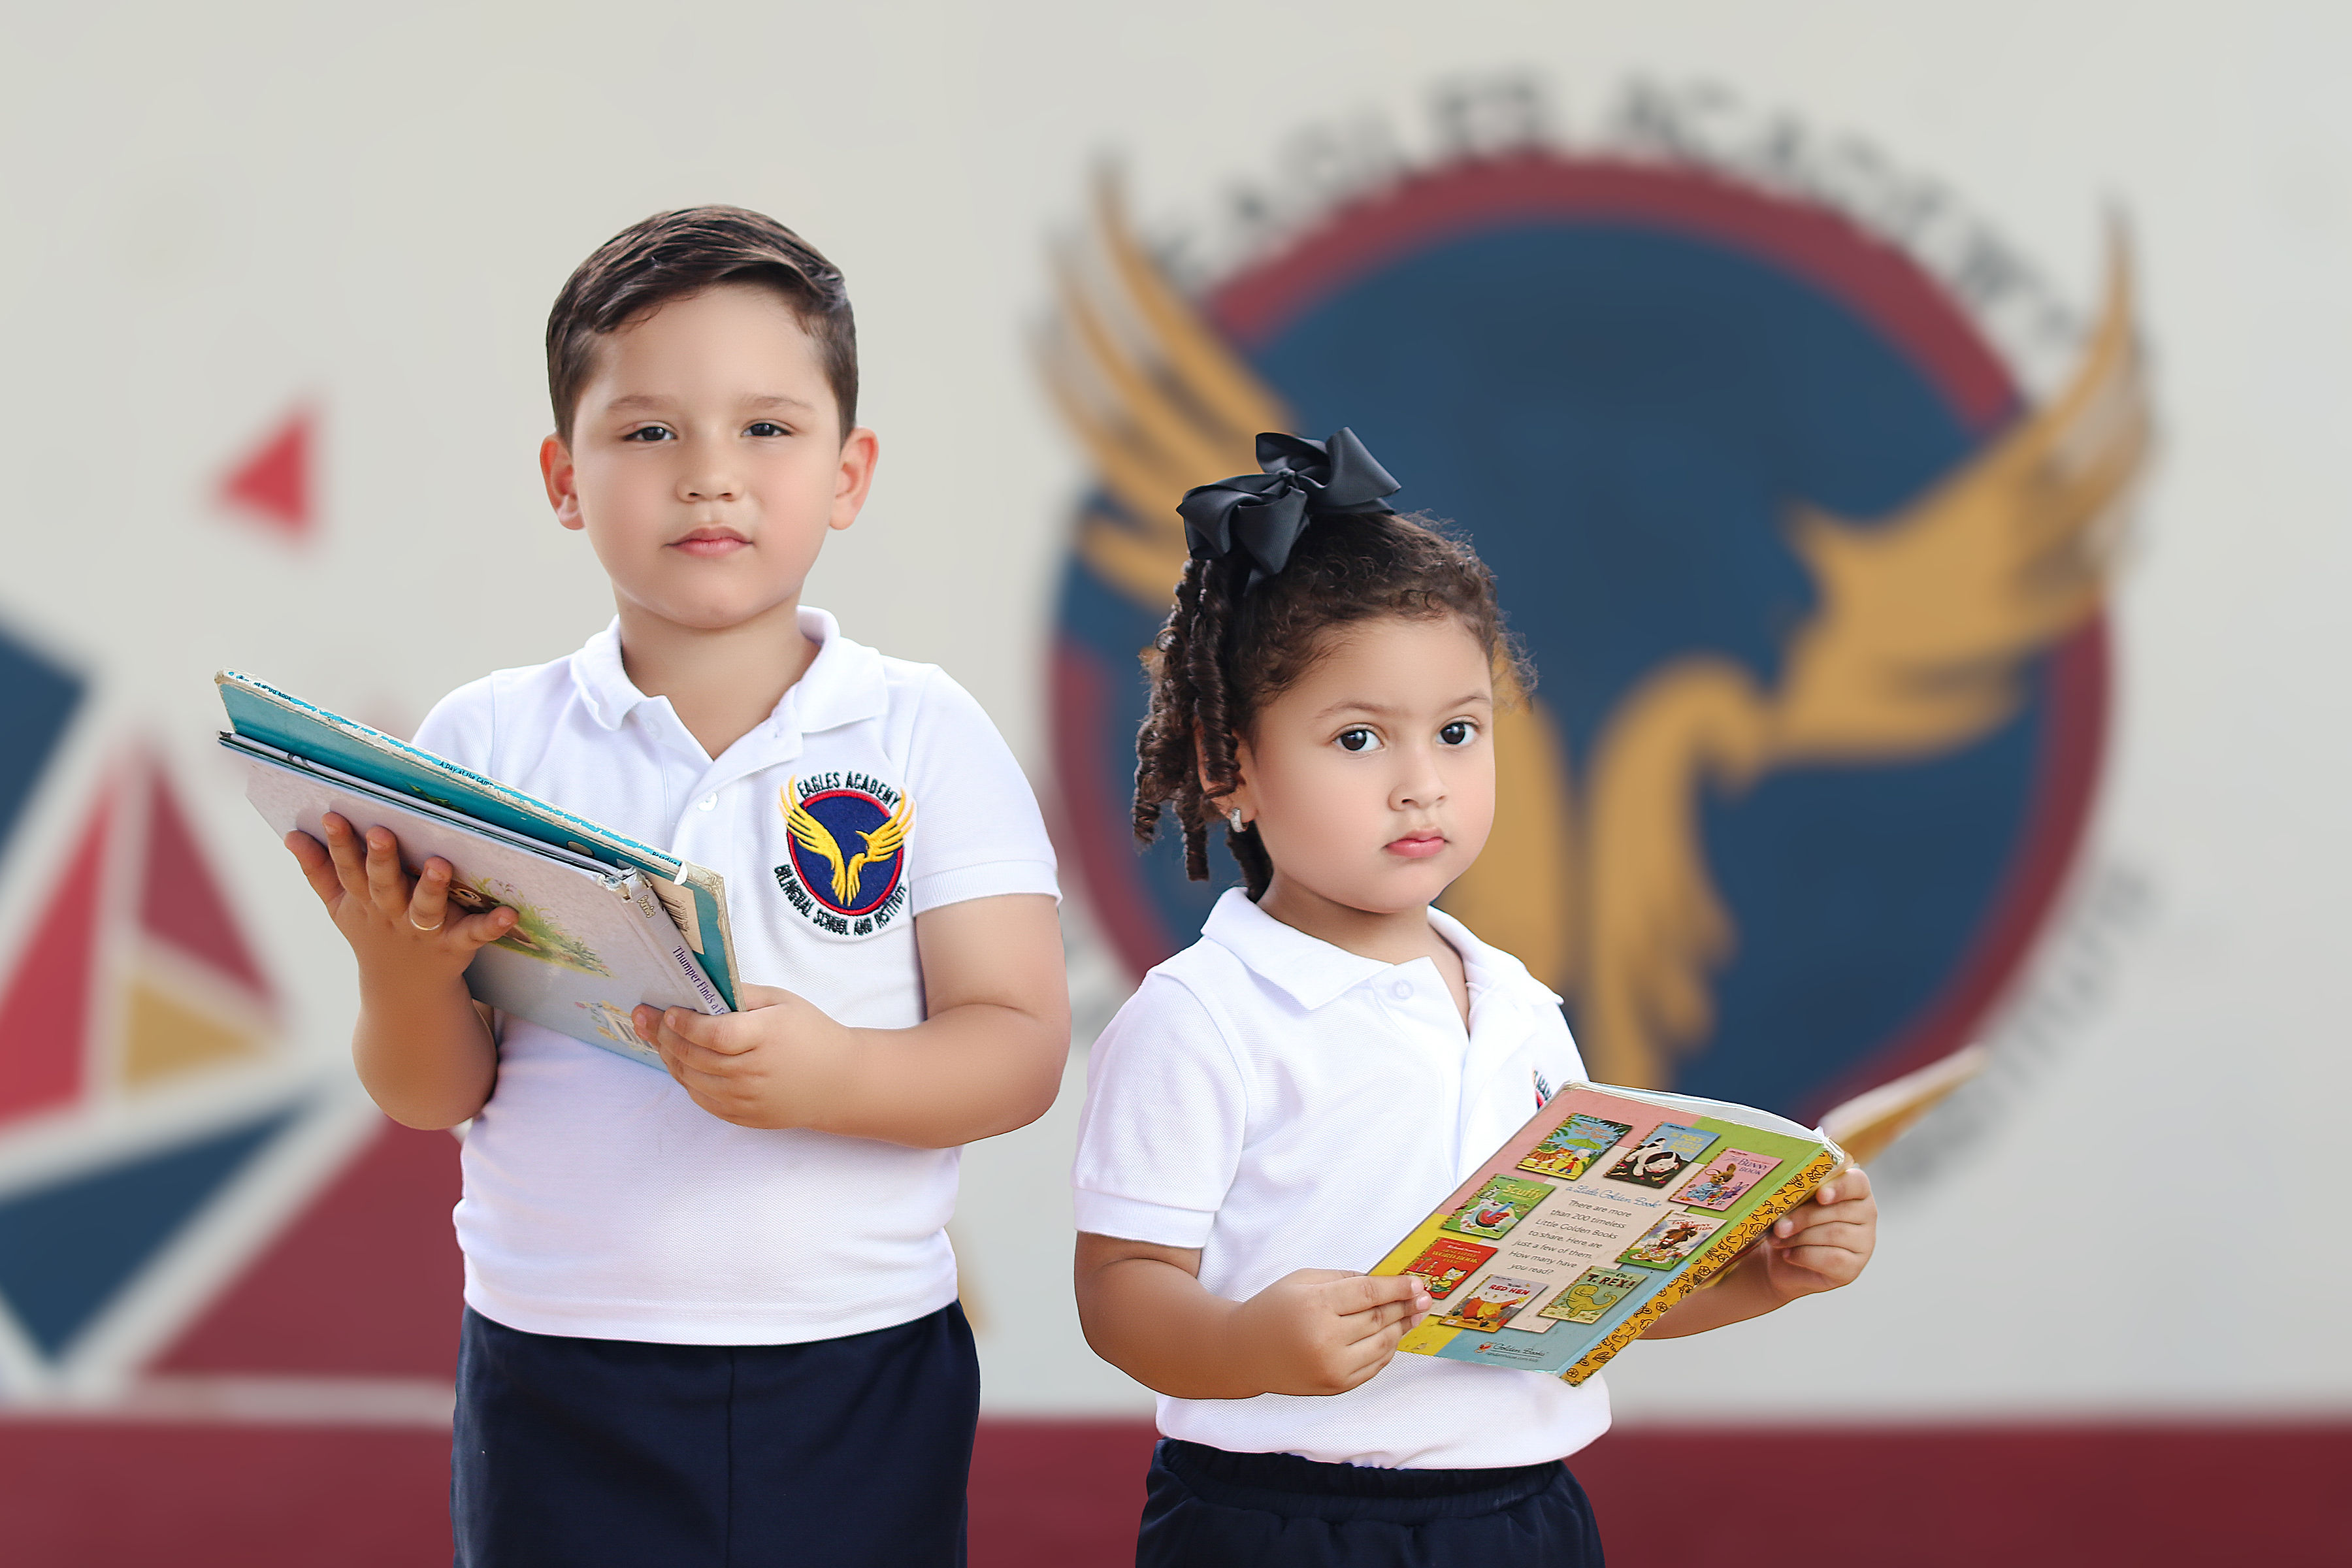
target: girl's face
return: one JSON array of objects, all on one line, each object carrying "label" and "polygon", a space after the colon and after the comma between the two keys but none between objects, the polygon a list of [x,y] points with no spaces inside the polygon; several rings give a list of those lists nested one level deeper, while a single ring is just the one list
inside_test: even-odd
[{"label": "girl's face", "polygon": [[1488,661],[1476,638],[1454,618],[1378,619],[1342,629],[1307,676],[1260,710],[1250,737],[1237,748],[1242,784],[1230,799],[1256,827],[1275,868],[1270,900],[1305,894],[1369,914],[1397,914],[1424,907],[1475,860],[1492,826],[1496,789],[1492,743],[1493,683]]}]

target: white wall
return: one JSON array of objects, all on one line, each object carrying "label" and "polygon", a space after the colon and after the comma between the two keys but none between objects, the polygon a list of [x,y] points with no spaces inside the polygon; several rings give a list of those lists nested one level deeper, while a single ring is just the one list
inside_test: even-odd
[{"label": "white wall", "polygon": [[[1149,221],[1203,225],[1228,182],[1262,175],[1294,127],[1372,109],[1411,125],[1429,88],[1450,75],[1516,67],[1547,79],[1573,124],[1631,75],[1722,82],[1748,103],[1862,133],[1987,213],[2078,300],[2093,294],[2103,216],[2127,216],[2142,259],[2166,444],[2118,603],[2120,722],[2090,863],[2137,891],[2128,918],[2074,917],[2100,995],[2069,1012],[1997,1107],[1996,1129],[1891,1199],[1883,1255],[1863,1287],[1766,1323],[1629,1353],[1612,1374],[1625,1413],[2216,1409],[2352,1404],[2352,1363],[2332,1343],[2352,1274],[2331,1243],[2352,1058],[2334,994],[2347,931],[2347,585],[2352,585],[2352,479],[2338,458],[2352,388],[2352,12],[2316,5],[1689,4],[1407,5],[1355,5],[404,7],[51,7],[15,16],[0,67],[0,470],[6,516],[0,615],[100,678],[106,725],[162,732],[215,843],[247,852],[228,872],[292,999],[306,1047],[337,1056],[352,1003],[346,956],[209,752],[212,668],[232,663],[398,726],[472,674],[568,650],[609,613],[594,563],[539,500],[531,454],[547,424],[538,337],[552,290],[593,244],[651,209],[713,199],[762,207],[801,228],[845,268],[862,319],[866,405],[887,456],[866,520],[829,549],[809,595],[887,651],[945,663],[983,700],[1044,784],[1041,652],[1080,461],[1037,390],[1027,345],[1048,304],[1047,242],[1078,223],[1089,169],[1116,154]],[[1083,1063],[1051,1118],[971,1155],[960,1235],[984,1314],[991,1400],[1001,1409],[1142,1409],[1139,1393],[1084,1351],[1066,1302],[1063,1168]],[[226,519],[208,499],[222,468],[299,398],[324,418],[324,531],[297,550]],[[1117,1001],[1099,953],[1078,954],[1088,1005]],[[2230,1314],[2269,1302],[2260,1331],[2217,1344]],[[14,925],[30,884],[10,879],[0,925]]]}]

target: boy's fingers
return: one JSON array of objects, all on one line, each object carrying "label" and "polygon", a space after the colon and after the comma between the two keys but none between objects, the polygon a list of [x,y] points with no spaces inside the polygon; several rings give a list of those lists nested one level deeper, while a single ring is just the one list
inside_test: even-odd
[{"label": "boy's fingers", "polygon": [[330,857],[344,891],[351,896],[363,899],[369,896],[363,847],[347,821],[336,814],[325,815],[322,825]]},{"label": "boy's fingers", "polygon": [[307,834],[298,830],[288,834],[283,842],[298,862],[307,881],[318,897],[331,909],[339,900],[344,890],[331,858],[325,847]]},{"label": "boy's fingers", "polygon": [[667,1008],[664,1016],[665,1026],[688,1042],[722,1056],[735,1056],[750,1050],[756,1042],[737,1026],[734,1020],[741,1015],[709,1016],[681,1007]]},{"label": "boy's fingers", "polygon": [[448,917],[447,893],[450,867],[446,861],[436,857],[427,860],[416,879],[408,901],[408,918],[412,926],[421,931],[439,931]]},{"label": "boy's fingers", "polygon": [[369,892],[379,909],[388,915],[404,914],[409,901],[409,882],[398,858],[397,841],[389,832],[367,834],[365,867]]},{"label": "boy's fingers", "polygon": [[502,906],[493,910],[462,917],[450,928],[457,938],[477,947],[488,945],[502,938],[513,929],[517,916],[511,909]]}]

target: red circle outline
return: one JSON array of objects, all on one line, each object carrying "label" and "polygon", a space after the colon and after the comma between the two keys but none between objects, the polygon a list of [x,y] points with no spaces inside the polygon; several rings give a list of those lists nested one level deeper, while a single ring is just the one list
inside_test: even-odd
[{"label": "red circle outline", "polygon": [[[1846,306],[1911,359],[1969,429],[1987,437],[2017,414],[2023,399],[2006,366],[1956,301],[1904,251],[1832,210],[1758,190],[1699,167],[1532,152],[1420,174],[1336,210],[1279,253],[1225,280],[1204,301],[1211,320],[1238,346],[1258,345],[1307,304],[1412,254],[1481,231],[1546,219],[1610,221],[1681,235],[1778,265]],[[1810,1117],[1845,1097],[1938,1059],[1965,1044],[2011,982],[2052,910],[2080,850],[2104,761],[2113,684],[2109,625],[2102,612],[2055,647],[2047,658],[2040,764],[2017,845],[1978,929],[1927,1002],[1853,1068],[1815,1089],[1799,1113]],[[1150,902],[1129,880],[1140,873],[1094,842],[1118,815],[1070,797],[1068,837],[1115,944],[1139,973],[1165,939]],[[1052,678],[1064,777],[1089,777],[1081,741],[1098,744],[1101,726],[1085,702],[1108,694],[1091,653],[1066,637],[1057,639]]]}]

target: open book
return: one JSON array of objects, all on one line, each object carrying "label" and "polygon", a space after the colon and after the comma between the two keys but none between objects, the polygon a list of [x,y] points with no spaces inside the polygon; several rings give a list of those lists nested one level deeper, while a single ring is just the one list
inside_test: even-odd
[{"label": "open book", "polygon": [[1676,1301],[1718,1275],[1774,1223],[1848,1163],[1846,1153],[1822,1133],[1748,1107],[1658,1091],[1569,1084],[1370,1272],[1422,1276],[1437,1305],[1399,1344],[1402,1352],[1545,1373],[1580,1384]]},{"label": "open book", "polygon": [[337,812],[362,832],[380,825],[396,835],[411,876],[435,855],[451,862],[453,915],[510,906],[520,918],[505,938],[481,948],[467,973],[468,988],[478,1000],[562,1034],[659,1068],[659,1057],[635,1036],[630,1013],[638,1004],[722,1014],[734,1007],[737,973],[720,877],[235,671],[215,677],[232,727],[220,740],[247,768],[248,798],[280,836],[297,828],[319,837],[325,813]]}]

